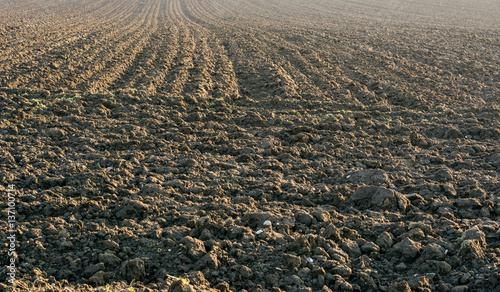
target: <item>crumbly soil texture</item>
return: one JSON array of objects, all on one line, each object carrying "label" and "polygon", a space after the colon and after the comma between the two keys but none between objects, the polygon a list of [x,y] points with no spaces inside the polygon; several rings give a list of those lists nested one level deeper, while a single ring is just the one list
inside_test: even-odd
[{"label": "crumbly soil texture", "polygon": [[[24,0],[0,2],[0,168],[2,265],[0,269],[0,291],[444,291],[500,291],[500,57],[499,6],[495,1],[474,1],[474,6],[455,1],[361,1],[249,0],[114,0],[44,1]],[[8,195],[10,183],[15,185],[16,277],[14,285],[9,283]]]}]

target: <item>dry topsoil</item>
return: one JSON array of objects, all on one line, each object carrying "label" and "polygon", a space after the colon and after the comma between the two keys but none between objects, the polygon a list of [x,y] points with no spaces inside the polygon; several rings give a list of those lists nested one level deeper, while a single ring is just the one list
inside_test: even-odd
[{"label": "dry topsoil", "polygon": [[[404,20],[392,23],[381,22],[380,12],[366,16],[371,6],[321,6],[295,0],[281,6],[277,2],[208,0],[166,1],[88,1],[64,3],[46,1],[46,10],[39,10],[35,1],[19,1],[0,22],[10,24],[0,27],[0,181],[2,221],[7,222],[7,184],[15,184],[17,257],[16,285],[10,286],[7,265],[0,267],[1,291],[353,291],[500,291],[500,130],[498,30],[482,26],[470,29],[430,22],[408,25],[403,12],[393,13]],[[5,252],[9,248],[7,224],[2,223],[1,243]],[[28,11],[39,18],[27,18]]]}]

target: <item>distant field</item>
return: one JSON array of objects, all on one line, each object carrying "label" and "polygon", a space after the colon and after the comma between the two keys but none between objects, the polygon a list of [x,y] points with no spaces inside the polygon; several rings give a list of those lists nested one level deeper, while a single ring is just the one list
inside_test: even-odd
[{"label": "distant field", "polygon": [[[0,86],[11,88],[25,87],[90,91],[99,91],[133,87],[154,93],[177,94],[201,91],[218,95],[241,94],[242,88],[260,86],[259,82],[270,82],[269,75],[284,75],[299,86],[299,96],[304,91],[328,91],[334,88],[327,83],[340,79],[345,83],[357,79],[351,67],[369,64],[371,66],[357,69],[361,73],[370,73],[375,78],[396,82],[400,85],[414,83],[400,71],[414,72],[421,79],[435,79],[434,75],[443,69],[461,75],[469,82],[480,82],[478,74],[492,65],[498,65],[498,29],[500,22],[496,16],[499,9],[499,3],[481,1],[473,6],[470,1],[433,1],[429,2],[389,1],[379,7],[376,1],[269,1],[216,0],[149,1],[5,1],[0,4],[1,23],[0,38]],[[429,90],[430,83],[417,82],[421,90]],[[253,75],[248,67],[258,70]]]},{"label": "distant field", "polygon": [[[500,66],[500,1],[256,0],[139,0],[25,1],[0,1],[0,192],[7,194],[7,184],[15,183],[18,230],[17,291],[118,291],[239,291],[489,291],[500,286]],[[6,265],[0,267],[0,288],[9,289]],[[1,243],[8,248],[7,224],[2,224]],[[7,218],[7,198],[2,205],[2,218]]]}]

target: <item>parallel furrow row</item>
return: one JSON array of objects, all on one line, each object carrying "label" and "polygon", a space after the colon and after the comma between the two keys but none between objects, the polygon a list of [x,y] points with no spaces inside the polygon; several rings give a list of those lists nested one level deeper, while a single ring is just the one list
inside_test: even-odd
[{"label": "parallel furrow row", "polygon": [[[66,18],[54,17],[55,21],[46,21],[39,27],[34,27],[32,32],[22,32],[17,41],[7,38],[4,40],[10,42],[8,49],[0,51],[0,62],[9,60],[16,56],[22,56],[24,61],[35,57],[50,50],[56,49],[60,47],[70,47],[74,44],[67,40],[75,37],[80,38],[96,27],[106,27],[108,24],[117,22],[117,16],[124,13],[124,6],[111,3],[104,3],[98,6],[91,3],[83,9],[83,12],[71,14]],[[89,20],[93,18],[106,20],[96,24]],[[29,53],[36,50],[37,54],[31,54]],[[29,34],[25,38],[23,34]],[[127,13],[131,15],[132,10]]]},{"label": "parallel furrow row", "polygon": [[[9,63],[4,64],[5,71],[10,70],[9,74],[3,78],[9,81],[9,86],[13,87],[30,82],[29,77],[29,73],[41,75],[38,85],[53,85],[59,78],[53,79],[50,75],[61,75],[65,68],[70,72],[76,70],[79,62],[83,57],[84,53],[92,57],[99,53],[99,50],[107,49],[102,44],[110,43],[121,33],[130,29],[134,24],[133,18],[137,17],[133,15],[135,9],[135,5],[129,1],[127,7],[123,7],[120,14],[114,14],[114,19],[109,22],[116,21],[121,18],[125,20],[124,25],[115,30],[111,30],[109,26],[104,25],[98,29],[94,29],[89,35],[82,34],[78,35],[78,31],[73,32],[73,38],[66,35],[66,39],[45,48],[41,45],[32,51],[27,51],[32,54],[24,57],[25,52],[21,52],[19,57],[13,58],[12,63],[16,65],[11,68]],[[24,62],[17,62],[20,58]],[[33,72],[33,68],[37,69]],[[48,61],[52,63],[45,63]]]},{"label": "parallel furrow row", "polygon": [[133,62],[138,52],[140,52],[148,43],[151,33],[156,29],[159,9],[160,1],[156,0],[153,5],[145,6],[139,9],[143,10],[138,31],[129,38],[125,38],[120,42],[116,43],[112,51],[114,53],[107,56],[103,56],[101,66],[96,73],[83,84],[82,88],[91,91],[102,91],[107,89],[109,84],[118,78]]}]

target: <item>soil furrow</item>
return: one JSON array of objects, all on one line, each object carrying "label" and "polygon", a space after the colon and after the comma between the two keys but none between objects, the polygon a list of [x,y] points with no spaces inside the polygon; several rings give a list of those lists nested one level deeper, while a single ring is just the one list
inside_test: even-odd
[{"label": "soil furrow", "polygon": [[108,85],[118,78],[130,65],[136,57],[137,53],[144,50],[144,46],[146,46],[151,35],[157,27],[157,18],[158,18],[160,2],[157,0],[144,7],[144,11],[140,21],[141,23],[138,32],[132,36],[130,42],[126,41],[114,46],[114,55],[108,59],[107,55],[103,60],[103,67],[100,68],[99,72],[93,74],[92,76],[83,86],[86,90],[95,91],[102,91],[108,88]]},{"label": "soil furrow", "polygon": [[[85,18],[79,17],[77,22],[71,22],[69,19],[54,28],[54,25],[44,24],[44,33],[37,32],[36,37],[31,42],[27,40],[18,43],[21,47],[12,46],[12,51],[18,54],[23,54],[23,60],[35,57],[28,53],[34,50],[38,51],[36,56],[49,50],[54,50],[61,47],[73,47],[72,43],[67,41],[69,37],[71,40],[71,35],[73,32],[73,36],[80,37],[85,36],[85,34],[81,32],[90,30],[93,28],[89,28],[89,18],[96,17],[104,19],[106,21],[100,21],[99,26],[104,28],[108,24],[116,24],[117,19],[115,18],[124,12],[123,7],[114,5],[109,7],[115,9],[107,9],[107,13],[103,15],[92,15],[93,13],[89,11],[92,16],[86,16]],[[5,54],[0,55],[0,60],[4,59],[7,60],[12,57],[5,52]],[[117,14],[118,10],[122,13]],[[48,41],[53,43],[47,44]],[[27,49],[24,52],[23,49]],[[101,12],[102,9],[98,11]]]},{"label": "soil furrow", "polygon": [[65,81],[69,80],[70,87],[74,88],[83,86],[82,84],[88,83],[88,80],[104,67],[106,62],[111,59],[116,57],[114,54],[121,52],[141,36],[148,32],[142,27],[143,23],[137,21],[137,14],[126,25],[118,26],[116,30],[112,27],[101,30],[100,35],[102,35],[102,39],[88,39],[89,43],[84,45],[84,49],[71,60],[69,65],[71,65],[73,60],[81,60],[77,64],[79,70],[72,72],[70,71]]},{"label": "soil furrow", "polygon": [[193,53],[196,47],[196,42],[195,38],[191,34],[191,29],[185,26],[179,28],[180,39],[179,42],[179,48],[177,56],[173,59],[171,68],[167,77],[166,78],[165,86],[164,90],[171,95],[178,96],[182,91],[189,77],[189,71],[194,67],[193,60],[194,56]]},{"label": "soil furrow", "polygon": [[[91,61],[101,51],[107,49],[101,43],[109,43],[109,40],[116,39],[121,32],[129,29],[135,25],[131,19],[124,19],[130,23],[121,26],[117,26],[121,30],[109,30],[109,27],[102,27],[99,31],[95,31],[94,35],[74,37],[73,41],[81,42],[83,50],[73,51],[68,50],[58,51],[58,47],[65,47],[64,43],[48,49],[45,55],[41,52],[35,55],[38,59],[43,61],[52,59],[52,62],[48,64],[37,61],[29,61],[25,63],[21,63],[14,68],[18,68],[18,77],[10,75],[3,78],[11,81],[8,82],[12,86],[16,86],[16,84],[23,83],[27,84],[31,83],[29,77],[31,75],[41,75],[38,82],[35,81],[34,87],[43,87],[54,84],[64,75],[60,72],[64,67],[69,68],[69,75],[74,67],[80,65],[73,62],[79,59]],[[135,17],[132,13],[134,9],[132,8],[123,12],[129,13],[127,17]],[[75,77],[68,76],[70,87]],[[37,68],[41,72],[30,72],[32,68]],[[86,58],[82,55],[86,53],[91,58]],[[58,59],[53,59],[54,54]],[[96,45],[100,44],[101,48]],[[53,77],[53,75],[58,76],[60,77]],[[69,46],[71,43],[67,43]]]},{"label": "soil furrow", "polygon": [[[215,66],[213,53],[208,44],[206,36],[202,38],[198,38],[193,53],[195,56],[192,61],[193,65],[188,71],[189,76],[187,77],[190,82],[185,84],[182,90],[182,95],[200,97],[205,99],[211,97],[212,90],[214,85],[211,77],[214,71]],[[192,33],[199,36],[207,35],[202,33],[198,30],[196,30]]]}]

